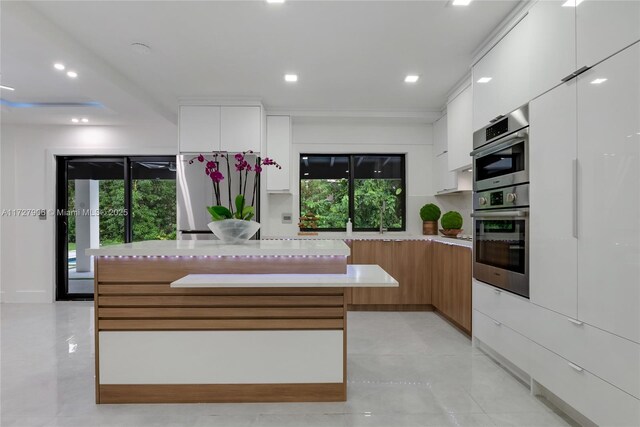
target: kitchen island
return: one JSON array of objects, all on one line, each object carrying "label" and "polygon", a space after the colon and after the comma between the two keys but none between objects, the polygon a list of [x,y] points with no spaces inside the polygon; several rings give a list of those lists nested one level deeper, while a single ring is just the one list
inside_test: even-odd
[{"label": "kitchen island", "polygon": [[249,241],[243,245],[228,245],[215,241],[148,241],[87,250],[95,259],[95,309],[96,403],[272,402],[346,401],[346,290],[352,287],[398,286],[398,282],[378,266],[346,265],[350,247],[340,241],[263,241]]}]

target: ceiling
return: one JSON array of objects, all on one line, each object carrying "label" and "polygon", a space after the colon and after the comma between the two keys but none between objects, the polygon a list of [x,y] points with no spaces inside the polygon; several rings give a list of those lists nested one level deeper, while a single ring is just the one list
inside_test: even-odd
[{"label": "ceiling", "polygon": [[[442,109],[451,88],[468,73],[473,52],[517,5],[517,1],[473,1],[469,7],[454,7],[447,1],[289,1],[281,5],[258,1],[77,1],[3,2],[1,19],[2,83],[16,88],[15,92],[2,91],[2,98],[16,102],[97,101],[102,107],[21,108],[2,106],[2,121],[45,123],[68,123],[70,115],[91,115],[93,123],[115,124],[132,120],[175,119],[179,97],[244,97],[261,99],[267,108],[323,111],[432,112]],[[72,66],[80,75],[72,81],[52,66],[57,60]],[[137,42],[150,45],[151,54],[139,53],[129,46]],[[299,81],[294,84],[284,83],[284,73],[298,73]],[[404,76],[409,73],[420,74],[417,84],[404,84]]]}]

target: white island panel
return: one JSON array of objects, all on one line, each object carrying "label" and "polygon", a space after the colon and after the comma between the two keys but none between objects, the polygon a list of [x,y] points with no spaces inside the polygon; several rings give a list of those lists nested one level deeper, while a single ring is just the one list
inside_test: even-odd
[{"label": "white island panel", "polygon": [[288,331],[265,330],[258,331],[99,331],[100,384],[271,384],[320,383],[343,383],[343,330],[324,330]]}]

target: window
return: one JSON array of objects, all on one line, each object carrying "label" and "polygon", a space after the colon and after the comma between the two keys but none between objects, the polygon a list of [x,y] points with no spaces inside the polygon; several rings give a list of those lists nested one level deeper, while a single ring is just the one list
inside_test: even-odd
[{"label": "window", "polygon": [[[303,230],[334,231],[345,230],[346,221],[351,218],[354,231],[370,231],[379,230],[381,211],[383,215],[383,225],[387,230],[405,231],[405,156],[397,154],[364,154],[338,155],[324,154],[320,155],[308,154],[300,154],[300,216],[315,217],[311,222],[307,221]],[[313,227],[314,221],[317,228]]]}]

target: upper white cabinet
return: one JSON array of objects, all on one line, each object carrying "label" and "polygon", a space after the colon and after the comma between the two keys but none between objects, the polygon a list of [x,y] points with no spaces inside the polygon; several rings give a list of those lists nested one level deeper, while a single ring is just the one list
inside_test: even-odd
[{"label": "upper white cabinet", "polygon": [[448,151],[446,134],[447,130],[447,116],[446,114],[433,123],[433,153],[434,157],[442,154]]},{"label": "upper white cabinet", "polygon": [[179,144],[180,152],[207,152],[218,151],[239,152],[251,150],[258,153],[261,151],[262,130],[262,107],[258,105],[250,106],[190,105],[181,105],[180,109],[179,128]]},{"label": "upper white cabinet", "polygon": [[567,0],[546,0],[537,2],[530,10],[528,16],[529,26],[531,33],[529,52],[530,76],[530,97],[535,97],[562,83],[562,79],[577,70],[576,57],[576,39],[575,35],[576,23],[575,8],[562,6]]},{"label": "upper white cabinet", "polygon": [[473,130],[479,129],[487,125],[490,121],[498,116],[504,115],[516,109],[530,100],[530,85],[529,81],[530,71],[529,65],[530,25],[528,14],[513,28],[479,61],[474,65],[472,74],[473,84]]},{"label": "upper white cabinet", "polygon": [[640,1],[634,0],[624,0],[620,1],[608,0],[584,0],[575,8],[577,21],[576,35],[577,39],[577,67],[592,66],[640,39]]},{"label": "upper white cabinet", "polygon": [[576,205],[576,160],[577,156],[576,121],[576,83],[574,79],[544,94],[530,103],[530,135],[529,152],[530,198],[530,297],[531,302],[563,314],[572,318],[577,318],[577,297],[578,293],[577,270]]},{"label": "upper white cabinet", "polygon": [[450,171],[448,161],[449,153],[445,151],[439,154],[435,147],[440,146],[447,147],[448,135],[448,127],[449,113],[434,123],[434,148],[432,162],[434,189],[435,195],[442,195],[464,191],[471,191],[472,186],[471,177],[471,173],[467,171]]},{"label": "upper white cabinet", "polygon": [[640,87],[640,43],[630,47],[592,68],[578,77],[578,186],[579,190],[578,203],[578,318],[599,328],[640,343]]},{"label": "upper white cabinet", "polygon": [[179,151],[189,153],[201,153],[219,150],[220,144],[220,106],[203,106],[181,106],[179,114]]},{"label": "upper white cabinet", "polygon": [[238,152],[252,150],[255,152],[261,152],[260,144],[262,131],[261,124],[261,108],[258,106],[221,106],[221,126],[220,151]]},{"label": "upper white cabinet", "polygon": [[473,149],[473,141],[472,118],[473,110],[472,89],[470,85],[465,89],[447,105],[447,139],[446,139],[448,158],[448,170],[452,171],[470,167],[472,162],[470,153]]},{"label": "upper white cabinet", "polygon": [[266,156],[273,159],[281,165],[283,169],[271,168],[267,168],[266,174],[266,186],[268,192],[286,192],[290,191],[291,173],[291,121],[290,116],[267,116],[266,121]]}]

